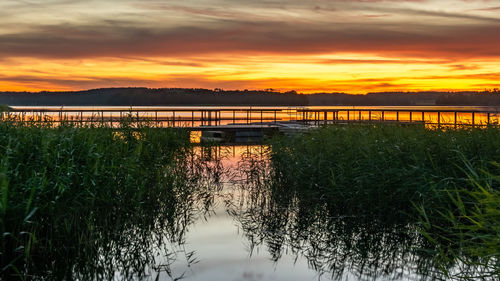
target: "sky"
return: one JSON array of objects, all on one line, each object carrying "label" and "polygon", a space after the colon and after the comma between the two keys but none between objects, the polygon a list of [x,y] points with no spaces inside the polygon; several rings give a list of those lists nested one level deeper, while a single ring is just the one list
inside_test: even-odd
[{"label": "sky", "polygon": [[281,91],[295,90],[302,93],[323,92],[345,92],[353,94],[384,91],[452,90],[479,90],[500,88],[500,0],[287,0],[186,0],[182,1],[118,0],[0,0],[0,91],[78,90],[105,87],[163,87],[245,89],[273,89]]}]

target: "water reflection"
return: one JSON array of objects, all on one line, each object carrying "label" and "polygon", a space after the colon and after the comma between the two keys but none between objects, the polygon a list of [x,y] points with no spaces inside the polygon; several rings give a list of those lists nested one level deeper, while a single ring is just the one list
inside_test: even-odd
[{"label": "water reflection", "polygon": [[176,162],[172,171],[166,172],[160,186],[153,186],[143,205],[124,211],[126,197],[117,196],[117,202],[105,202],[92,213],[92,220],[85,220],[86,236],[73,236],[64,241],[49,241],[40,253],[34,253],[30,268],[25,269],[33,279],[56,280],[238,280],[382,280],[432,280],[442,278],[434,262],[432,252],[421,249],[434,249],[419,233],[414,223],[397,215],[380,218],[366,214],[359,216],[344,212],[329,199],[291,189],[273,174],[267,146],[199,146],[186,151]]},{"label": "water reflection", "polygon": [[[175,161],[167,166],[149,167],[152,179],[143,179],[144,182],[154,182],[148,189],[138,188],[131,191],[118,188],[113,201],[100,202],[98,195],[96,201],[88,208],[89,212],[75,219],[71,227],[76,233],[67,234],[59,227],[64,227],[61,223],[50,221],[45,222],[45,227],[53,233],[50,237],[37,237],[37,246],[25,261],[17,261],[17,272],[3,272],[3,278],[19,274],[30,280],[153,280],[176,279],[182,276],[183,272],[172,272],[171,265],[174,261],[182,260],[189,265],[196,262],[195,254],[185,250],[185,238],[190,226],[200,217],[208,216],[216,193],[220,187],[218,182],[221,172],[221,168],[216,161],[207,161],[198,153],[190,149],[177,155]],[[72,206],[68,206],[67,212],[73,212]],[[141,198],[139,204],[134,204],[138,201],[134,196]],[[111,190],[102,192],[115,192]]]},{"label": "water reflection", "polygon": [[366,216],[359,217],[344,213],[325,198],[311,196],[298,190],[292,190],[280,185],[279,179],[273,178],[267,154],[254,153],[252,157],[243,157],[239,167],[242,174],[239,183],[235,188],[237,201],[228,202],[229,212],[239,224],[245,236],[250,242],[250,251],[261,246],[265,246],[273,261],[277,262],[285,255],[292,255],[296,258],[303,257],[307,260],[309,267],[317,271],[320,276],[337,280],[411,280],[416,279],[420,280],[435,279],[437,270],[432,266],[432,257],[420,249],[431,247],[413,225],[398,218],[381,218]]},{"label": "water reflection", "polygon": [[249,123],[301,121],[311,124],[372,122],[396,122],[424,124],[431,128],[463,128],[479,126],[500,126],[500,115],[498,107],[440,106],[325,106],[299,107],[219,107],[215,106],[187,107],[119,107],[63,107],[45,106],[25,107],[19,106],[8,112],[0,113],[0,119],[26,122],[43,121],[55,126],[66,123],[76,125],[104,126],[117,127],[123,120],[128,121],[146,123],[161,127],[194,127],[209,125],[245,124]]}]

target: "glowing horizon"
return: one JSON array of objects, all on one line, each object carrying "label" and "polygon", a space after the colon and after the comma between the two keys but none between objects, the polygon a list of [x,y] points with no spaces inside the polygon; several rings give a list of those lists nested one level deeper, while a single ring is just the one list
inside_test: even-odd
[{"label": "glowing horizon", "polygon": [[302,93],[323,92],[361,93],[383,91],[402,91],[437,90],[452,91],[500,88],[500,6],[489,0],[387,0],[329,1],[319,0],[306,2],[297,0],[285,1],[202,0],[183,3],[172,1],[91,1],[61,0],[29,1],[5,0],[0,5],[0,91],[81,90],[106,87],[163,87],[244,89],[255,90],[271,88],[282,91],[295,90]]}]

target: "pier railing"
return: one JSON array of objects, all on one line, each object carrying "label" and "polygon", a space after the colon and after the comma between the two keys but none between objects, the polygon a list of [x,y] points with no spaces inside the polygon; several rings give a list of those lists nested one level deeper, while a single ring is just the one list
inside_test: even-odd
[{"label": "pier railing", "polygon": [[172,127],[201,128],[205,126],[217,126],[231,124],[266,124],[280,122],[298,122],[314,126],[337,123],[341,124],[362,123],[387,123],[420,124],[433,127],[459,127],[500,126],[500,111],[472,110],[402,109],[370,108],[336,109],[288,108],[231,108],[209,109],[176,108],[124,109],[109,108],[103,109],[30,108],[23,108],[2,112],[0,118],[4,121],[43,122],[57,126],[64,122],[80,125],[98,124],[113,127],[117,126],[120,122],[129,122],[133,124],[146,123],[160,127]]}]

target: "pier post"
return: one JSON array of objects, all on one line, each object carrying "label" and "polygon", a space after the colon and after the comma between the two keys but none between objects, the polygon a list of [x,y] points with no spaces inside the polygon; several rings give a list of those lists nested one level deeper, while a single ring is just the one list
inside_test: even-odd
[{"label": "pier post", "polygon": [[[0,114],[0,118],[14,118],[21,121],[27,120],[45,122],[54,126],[59,125],[67,121],[80,126],[101,122],[104,126],[113,128],[117,122],[121,122],[130,117],[132,122],[137,124],[143,120],[153,123],[160,127],[199,126],[213,125],[221,126],[223,121],[232,122],[243,121],[239,124],[245,124],[244,120],[246,112],[246,123],[249,124],[253,121],[252,112],[261,113],[255,119],[256,123],[272,122],[277,123],[278,119],[290,121],[295,120],[318,126],[331,124],[343,119],[350,123],[376,122],[422,122],[425,126],[430,124],[436,128],[444,128],[457,129],[461,127],[471,126],[473,128],[480,128],[498,125],[494,111],[437,109],[431,110],[415,109],[369,108],[365,109],[359,108],[323,109],[278,109],[274,108],[264,109],[260,108],[242,109],[183,109],[177,118],[177,109],[157,109],[153,108],[149,110],[116,110],[101,108],[92,111],[84,109],[60,110],[47,110],[41,109],[26,111],[21,110]],[[391,119],[392,113],[396,113],[395,120]],[[389,117],[384,116],[386,111],[390,113]],[[278,116],[278,111],[286,117]],[[342,117],[339,112],[346,112]],[[241,116],[236,116],[237,110]],[[459,121],[460,117],[466,121]],[[408,117],[403,116],[408,112]],[[369,114],[366,118],[364,114]],[[436,116],[437,121],[433,121]]]}]

